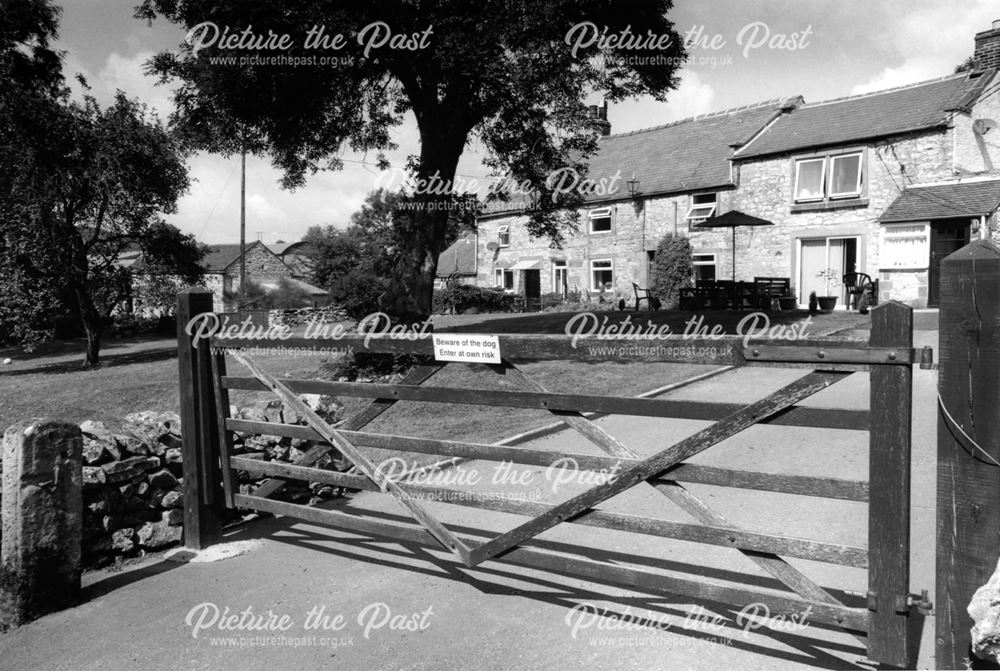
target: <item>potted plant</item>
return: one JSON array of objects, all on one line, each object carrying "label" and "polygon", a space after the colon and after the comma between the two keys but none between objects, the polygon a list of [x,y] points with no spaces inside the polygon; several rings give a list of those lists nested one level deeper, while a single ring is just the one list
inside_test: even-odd
[{"label": "potted plant", "polygon": [[[830,268],[817,272],[817,277],[824,280],[826,284],[827,290],[835,289],[840,286],[840,277],[836,270]],[[836,295],[825,295],[817,297],[819,309],[824,312],[832,311],[835,307],[839,297]]]},{"label": "potted plant", "polygon": [[784,311],[795,310],[798,306],[798,300],[792,293],[790,289],[788,289],[783,296],[778,297],[779,306],[780,310]]}]

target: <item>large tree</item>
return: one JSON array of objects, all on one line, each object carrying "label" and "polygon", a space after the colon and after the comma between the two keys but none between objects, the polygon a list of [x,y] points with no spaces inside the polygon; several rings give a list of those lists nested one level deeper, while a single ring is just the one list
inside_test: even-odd
[{"label": "large tree", "polygon": [[379,309],[379,298],[388,290],[391,274],[403,250],[397,235],[396,221],[406,214],[401,206],[406,199],[401,193],[378,189],[367,196],[361,208],[351,216],[349,225],[345,228],[330,226],[309,228],[304,240],[312,243],[316,250],[310,261],[311,280],[328,291],[333,303],[343,307],[351,317],[360,318]]},{"label": "large tree", "polygon": [[[560,213],[582,201],[580,191],[564,192],[547,178],[555,169],[571,168],[585,174],[584,159],[595,151],[599,120],[590,117],[580,101],[601,93],[611,102],[646,93],[661,101],[677,83],[675,73],[685,56],[682,40],[666,15],[672,4],[669,0],[635,0],[625,3],[602,0],[440,0],[433,2],[410,0],[289,0],[255,3],[226,0],[143,0],[136,15],[150,21],[161,15],[190,31],[179,52],[161,53],[150,62],[150,70],[179,85],[175,122],[207,149],[229,153],[242,149],[270,155],[289,186],[301,185],[310,171],[340,167],[343,150],[380,153],[393,148],[390,133],[412,111],[419,131],[420,153],[409,162],[416,185],[446,185],[442,188],[417,188],[397,230],[404,244],[382,305],[400,318],[419,319],[430,313],[437,254],[444,248],[454,193],[451,189],[460,155],[470,140],[477,139],[488,155],[487,163],[496,173],[532,187],[530,232],[560,240],[567,218]],[[325,36],[329,48],[306,48]],[[336,57],[337,65],[320,62],[321,57]]]},{"label": "large tree", "polygon": [[129,276],[119,262],[120,253],[135,244],[145,251],[152,267],[191,275],[190,261],[200,253],[194,240],[164,226],[160,214],[172,211],[189,184],[182,145],[140,104],[119,93],[112,104],[103,108],[89,94],[81,101],[72,100],[58,70],[60,55],[48,46],[56,34],[58,10],[48,1],[17,2],[4,0],[0,8],[0,127],[0,294],[2,325],[25,343],[48,335],[46,316],[54,314],[59,304],[71,307],[87,336],[86,365],[98,364],[102,330],[107,318],[128,292]]}]

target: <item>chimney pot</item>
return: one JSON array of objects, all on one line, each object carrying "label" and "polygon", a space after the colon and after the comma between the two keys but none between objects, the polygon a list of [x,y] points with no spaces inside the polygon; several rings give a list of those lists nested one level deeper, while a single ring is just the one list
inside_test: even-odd
[{"label": "chimney pot", "polygon": [[606,100],[598,110],[598,114],[600,119],[605,120],[607,119],[607,114],[608,108]]},{"label": "chimney pot", "polygon": [[1000,29],[1000,19],[998,19],[993,21],[992,26],[993,29]]},{"label": "chimney pot", "polygon": [[590,105],[589,108],[589,115],[587,115],[591,118],[598,118],[598,106],[596,105]]}]

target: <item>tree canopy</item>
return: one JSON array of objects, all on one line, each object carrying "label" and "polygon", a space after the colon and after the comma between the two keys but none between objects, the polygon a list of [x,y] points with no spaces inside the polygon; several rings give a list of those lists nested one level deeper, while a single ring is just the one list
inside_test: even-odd
[{"label": "tree canopy", "polygon": [[8,167],[0,173],[0,292],[5,300],[0,316],[8,330],[28,344],[50,335],[47,318],[58,304],[72,307],[88,337],[86,364],[97,364],[103,323],[130,291],[129,273],[118,261],[123,250],[136,247],[143,251],[151,270],[194,278],[201,252],[194,240],[165,225],[160,215],[174,211],[178,197],[189,187],[183,147],[143,105],[118,92],[112,104],[103,107],[89,94],[80,101],[72,100],[56,67],[61,56],[47,46],[56,34],[58,11],[50,2],[35,0],[28,3],[3,3],[4,18],[18,21],[14,26],[0,21],[0,69],[11,76],[0,89],[0,165]]},{"label": "tree canopy", "polygon": [[[602,0],[504,0],[482,3],[448,0],[432,3],[391,0],[327,1],[303,0],[263,3],[239,3],[222,0],[144,0],[135,13],[147,21],[162,16],[190,31],[179,52],[161,52],[150,62],[150,71],[179,84],[174,124],[198,146],[225,154],[243,149],[268,156],[284,171],[284,184],[297,187],[314,170],[341,167],[343,151],[374,152],[384,165],[386,151],[394,149],[391,132],[411,112],[416,119],[421,151],[408,162],[417,185],[405,217],[397,219],[397,233],[404,242],[382,305],[401,318],[420,318],[429,314],[435,265],[448,236],[449,210],[456,206],[452,186],[459,158],[470,139],[479,141],[495,174],[530,185],[535,195],[528,225],[532,234],[558,240],[572,221],[563,214],[583,201],[579,191],[563,192],[546,179],[555,169],[572,168],[585,175],[587,157],[594,152],[600,124],[581,104],[588,96],[602,94],[611,102],[646,93],[661,101],[677,85],[676,72],[685,57],[683,41],[666,15],[673,4],[668,0],[635,0],[626,4]],[[419,188],[434,181],[448,186],[444,191]]]}]

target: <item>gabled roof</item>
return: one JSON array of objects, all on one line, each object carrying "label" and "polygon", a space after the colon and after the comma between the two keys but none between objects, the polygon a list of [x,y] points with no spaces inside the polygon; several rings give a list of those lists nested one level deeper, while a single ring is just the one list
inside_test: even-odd
[{"label": "gabled roof", "polygon": [[475,275],[477,271],[477,243],[475,234],[467,233],[461,237],[444,251],[439,256],[436,276],[440,278],[446,278],[453,275]]},{"label": "gabled roof", "polygon": [[966,72],[912,85],[850,97],[801,105],[793,113],[783,116],[746,146],[736,152],[734,158],[740,159],[850,143],[946,126],[957,111],[969,111],[993,77],[993,70],[982,72]]},{"label": "gabled roof", "polygon": [[1000,179],[993,179],[924,186],[911,186],[906,188],[878,219],[882,222],[910,222],[961,217],[972,217],[992,214],[1000,205]]},{"label": "gabled roof", "polygon": [[[202,265],[208,273],[214,273],[224,272],[230,265],[239,259],[240,255],[240,245],[238,244],[228,244],[212,245],[208,246],[207,251],[202,261]],[[261,241],[254,241],[246,244],[247,251],[258,245],[271,252]]]},{"label": "gabled roof", "polygon": [[[642,196],[716,189],[732,186],[729,160],[734,148],[746,144],[784,110],[790,109],[801,103],[801,96],[762,102],[751,105],[693,117],[654,127],[600,138],[598,151],[590,160],[587,178],[598,183],[603,179],[609,182],[617,175],[616,194],[590,194],[586,202],[621,200],[629,197],[626,183],[634,173]],[[510,202],[483,216],[487,217],[521,210],[522,197],[514,196]]]}]

